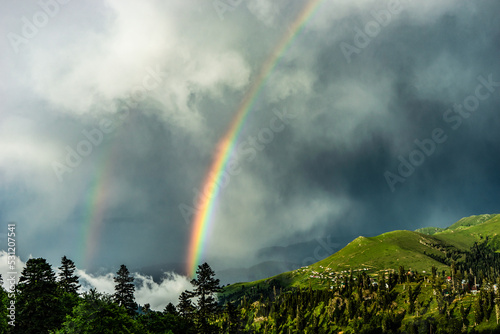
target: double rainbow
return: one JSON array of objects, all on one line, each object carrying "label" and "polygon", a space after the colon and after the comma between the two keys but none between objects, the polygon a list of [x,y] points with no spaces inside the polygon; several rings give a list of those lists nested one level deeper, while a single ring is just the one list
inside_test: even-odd
[{"label": "double rainbow", "polygon": [[197,210],[194,216],[192,229],[188,248],[187,271],[189,276],[194,277],[201,258],[206,247],[209,232],[213,223],[214,210],[220,189],[217,185],[221,183],[221,177],[233,152],[246,117],[252,109],[253,105],[257,99],[269,76],[283,55],[299,33],[316,11],[324,0],[309,0],[303,8],[292,24],[288,32],[284,35],[271,54],[264,63],[253,83],[245,95],[236,112],[227,131],[218,144],[216,154],[204,179],[202,190],[209,190],[210,196],[200,196]]}]

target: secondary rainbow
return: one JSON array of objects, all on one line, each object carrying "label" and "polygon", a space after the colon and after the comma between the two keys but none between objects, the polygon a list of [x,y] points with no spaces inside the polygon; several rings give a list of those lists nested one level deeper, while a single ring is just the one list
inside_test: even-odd
[{"label": "secondary rainbow", "polygon": [[282,56],[305,25],[307,21],[311,18],[324,0],[309,0],[294,21],[288,31],[281,39],[271,54],[263,64],[257,76],[241,102],[227,131],[218,144],[216,154],[204,179],[203,184],[202,191],[207,190],[210,196],[201,196],[197,207],[199,208],[196,212],[193,219],[193,227],[191,233],[188,247],[187,262],[187,272],[191,277],[195,276],[197,267],[199,263],[206,245],[208,236],[213,220],[214,210],[220,189],[217,185],[220,184],[221,176],[226,167],[226,165],[234,150],[239,134],[247,116],[262,89],[265,85],[267,79]]},{"label": "secondary rainbow", "polygon": [[108,198],[108,193],[110,185],[109,182],[112,173],[113,163],[116,157],[116,147],[108,142],[105,148],[101,151],[97,165],[95,177],[89,186],[85,203],[84,216],[84,220],[82,225],[80,234],[82,238],[80,246],[79,259],[84,268],[88,268],[91,265],[100,244],[101,229]]}]

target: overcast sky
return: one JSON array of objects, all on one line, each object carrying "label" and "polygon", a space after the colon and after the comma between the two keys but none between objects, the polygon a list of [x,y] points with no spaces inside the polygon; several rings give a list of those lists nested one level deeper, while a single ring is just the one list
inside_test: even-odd
[{"label": "overcast sky", "polygon": [[[0,213],[2,249],[6,250],[7,222],[17,222],[17,253],[24,262],[29,256],[44,257],[57,266],[63,254],[74,260],[80,269],[117,268],[123,263],[133,268],[165,263],[184,263],[192,224],[180,208],[192,206],[220,138],[224,135],[240,103],[262,67],[308,1],[273,0],[63,1],[24,2],[3,0],[0,15],[0,101]],[[396,229],[414,229],[426,226],[446,227],[464,216],[500,212],[498,197],[500,189],[500,64],[498,60],[500,48],[500,3],[495,0],[475,1],[437,0],[413,1],[325,0],[280,58],[250,112],[238,141],[237,169],[221,192],[204,258],[217,269],[252,266],[262,260],[262,249],[310,242],[329,235],[345,244],[358,235],[371,236]],[[315,248],[304,250],[303,257],[310,257]],[[275,116],[288,115],[283,121]]]}]

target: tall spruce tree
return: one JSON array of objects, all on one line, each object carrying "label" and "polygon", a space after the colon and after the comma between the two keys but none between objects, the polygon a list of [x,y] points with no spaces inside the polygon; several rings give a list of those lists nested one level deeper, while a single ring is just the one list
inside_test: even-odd
[{"label": "tall spruce tree", "polygon": [[60,297],[60,303],[63,309],[65,314],[71,314],[74,307],[78,304],[79,300],[78,289],[80,288],[79,281],[79,277],[75,275],[76,268],[74,262],[65,256],[63,256],[61,260],[61,265],[58,269],[60,270],[58,274],[58,285]]},{"label": "tall spruce tree", "polygon": [[74,262],[65,256],[63,256],[61,260],[61,267],[57,268],[61,271],[58,273],[59,281],[59,286],[61,290],[67,293],[72,293],[76,294],[80,287],[79,282],[79,277],[74,274],[76,269]]},{"label": "tall spruce tree", "polygon": [[120,268],[117,272],[117,275],[114,279],[115,283],[116,283],[115,288],[114,300],[119,306],[123,306],[127,311],[128,315],[135,315],[137,308],[134,295],[135,289],[134,283],[133,285],[134,278],[130,276],[130,273],[126,266],[122,264]]},{"label": "tall spruce tree", "polygon": [[166,314],[171,314],[178,317],[179,313],[174,305],[170,302],[169,302],[164,309],[163,313]]},{"label": "tall spruce tree", "polygon": [[213,320],[215,315],[219,313],[220,309],[217,301],[216,294],[221,291],[220,280],[215,278],[215,273],[207,263],[198,266],[196,273],[196,278],[192,279],[191,283],[195,288],[193,292],[186,291],[187,295],[192,298],[197,298],[195,318],[197,326],[200,332],[206,334],[217,333],[217,327],[211,324],[211,320]]}]

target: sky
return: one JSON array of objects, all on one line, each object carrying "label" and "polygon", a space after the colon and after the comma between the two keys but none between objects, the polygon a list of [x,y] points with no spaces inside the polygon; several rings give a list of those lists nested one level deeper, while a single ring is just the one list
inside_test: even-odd
[{"label": "sky", "polygon": [[[124,264],[140,273],[140,268],[186,263],[194,216],[207,172],[242,100],[255,83],[262,86],[236,140],[229,176],[218,193],[202,259],[218,271],[250,267],[266,261],[289,261],[301,264],[321,259],[359,235],[371,236],[397,229],[414,229],[427,226],[446,227],[464,216],[499,212],[500,127],[500,29],[498,1],[325,0],[321,1],[249,0],[192,1],[52,0],[25,2],[3,0],[0,21],[0,191],[1,250],[7,251],[7,223],[16,223],[16,255],[24,262],[31,257],[44,257],[56,267],[64,254],[74,261],[82,274],[103,278]],[[260,72],[286,34],[293,36],[262,83],[258,81]],[[297,32],[293,24],[310,4],[316,9]],[[182,276],[170,273],[164,284],[187,284]]]}]

